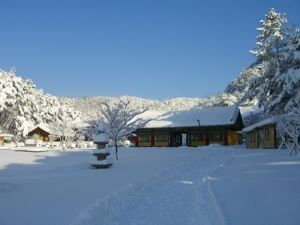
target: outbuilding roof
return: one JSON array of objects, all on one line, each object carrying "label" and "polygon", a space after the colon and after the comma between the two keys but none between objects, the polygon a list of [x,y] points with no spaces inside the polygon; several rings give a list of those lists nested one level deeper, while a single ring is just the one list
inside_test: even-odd
[{"label": "outbuilding roof", "polygon": [[70,129],[66,129],[63,135],[61,131],[54,128],[51,128],[49,125],[41,123],[42,124],[39,124],[29,131],[29,133],[30,133],[36,129],[39,128],[44,131],[51,135],[60,136],[64,135],[65,136],[74,136],[75,133]]},{"label": "outbuilding roof", "polygon": [[14,135],[13,134],[1,133],[0,132],[0,137],[14,137]]},{"label": "outbuilding roof", "polygon": [[59,133],[56,131],[55,131],[48,126],[49,125],[43,124],[39,124],[30,131],[32,131],[38,128],[39,128],[52,135],[56,135],[59,136]]},{"label": "outbuilding roof", "polygon": [[265,125],[272,124],[276,123],[276,121],[275,117],[270,117],[272,118],[268,118],[261,121],[245,128],[241,131],[244,132],[248,132],[253,130],[259,127],[261,127]]},{"label": "outbuilding roof", "polygon": [[188,110],[173,112],[157,112],[149,111],[151,112],[146,112],[140,117],[147,119],[151,119],[143,128],[150,128],[173,127],[184,127],[207,126],[231,125],[235,124],[237,119],[240,112],[238,106],[228,106],[226,107],[215,107],[196,110]]}]

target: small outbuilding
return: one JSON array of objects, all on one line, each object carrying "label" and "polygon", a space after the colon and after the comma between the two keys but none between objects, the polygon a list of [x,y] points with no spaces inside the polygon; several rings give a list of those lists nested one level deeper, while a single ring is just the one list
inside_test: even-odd
[{"label": "small outbuilding", "polygon": [[51,135],[58,138],[59,140],[60,134],[49,127],[48,125],[44,124],[39,124],[31,130],[27,135],[33,138],[42,141],[47,142],[51,139],[50,138],[49,136]]},{"label": "small outbuilding", "polygon": [[0,134],[0,145],[4,145],[3,144],[12,142],[12,140],[14,136],[13,134],[1,133]]},{"label": "small outbuilding", "polygon": [[273,117],[261,121],[243,129],[243,133],[245,134],[246,138],[246,147],[249,148],[277,148],[279,144],[278,142],[276,121],[274,117]]}]

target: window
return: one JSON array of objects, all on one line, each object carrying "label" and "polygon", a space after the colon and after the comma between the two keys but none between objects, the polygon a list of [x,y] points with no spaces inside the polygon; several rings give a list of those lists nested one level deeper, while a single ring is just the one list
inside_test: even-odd
[{"label": "window", "polygon": [[139,141],[142,142],[149,142],[151,139],[151,135],[149,134],[140,134],[139,137]]},{"label": "window", "polygon": [[256,133],[254,131],[252,134],[252,142],[256,142]]},{"label": "window", "polygon": [[251,134],[250,132],[248,138],[249,142],[251,142],[252,143],[256,141],[256,133],[255,132],[251,132]]},{"label": "window", "polygon": [[224,134],[222,133],[211,133],[210,136],[210,140],[213,141],[223,141],[224,139]]},{"label": "window", "polygon": [[163,141],[161,142],[165,141],[168,141],[168,135],[166,134],[156,134],[155,137],[155,141]]},{"label": "window", "polygon": [[204,141],[205,137],[204,139],[204,134],[191,134],[191,141]]},{"label": "window", "polygon": [[269,128],[265,128],[265,140],[270,140],[270,129]]}]

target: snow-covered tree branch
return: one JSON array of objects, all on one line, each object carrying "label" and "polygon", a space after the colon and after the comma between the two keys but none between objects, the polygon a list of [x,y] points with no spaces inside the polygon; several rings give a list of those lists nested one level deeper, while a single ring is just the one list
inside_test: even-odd
[{"label": "snow-covered tree branch", "polygon": [[[281,143],[279,147],[279,148],[283,148],[285,147],[290,149],[290,154],[291,156],[293,152],[296,155],[300,150],[300,145],[299,141],[300,135],[300,110],[298,110],[298,111],[287,114],[283,114],[276,117],[278,129],[281,139]],[[290,146],[288,142],[287,144],[287,138],[291,139],[292,143]]]}]

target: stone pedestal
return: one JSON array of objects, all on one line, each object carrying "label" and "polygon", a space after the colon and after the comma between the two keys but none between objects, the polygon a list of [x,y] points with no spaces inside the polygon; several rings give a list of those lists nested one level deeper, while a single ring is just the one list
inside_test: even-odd
[{"label": "stone pedestal", "polygon": [[110,153],[106,149],[102,149],[100,150],[96,150],[93,154],[96,158],[97,156],[97,161],[91,163],[92,167],[96,168],[97,169],[104,168],[108,168],[113,165],[112,158],[110,157]]}]

